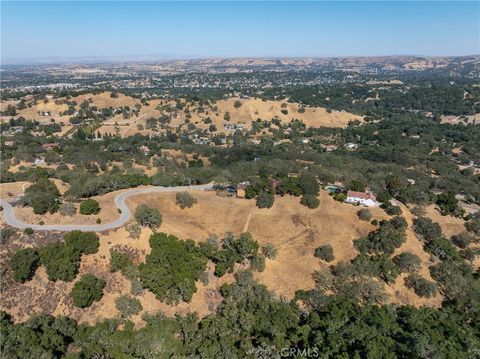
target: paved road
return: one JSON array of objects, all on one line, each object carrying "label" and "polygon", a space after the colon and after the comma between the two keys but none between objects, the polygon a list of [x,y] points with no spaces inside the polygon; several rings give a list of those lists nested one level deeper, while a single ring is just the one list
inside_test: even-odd
[{"label": "paved road", "polygon": [[2,214],[5,220],[9,225],[20,229],[31,228],[35,230],[54,231],[70,231],[74,230],[91,231],[95,231],[99,232],[117,228],[126,223],[131,218],[131,213],[125,202],[127,198],[135,195],[149,193],[156,193],[175,192],[195,190],[203,190],[212,188],[211,184],[205,185],[184,186],[170,187],[154,187],[130,189],[121,193],[116,196],[114,201],[117,208],[121,209],[120,217],[116,220],[109,223],[93,225],[63,225],[59,224],[47,225],[32,224],[26,223],[16,218],[14,210],[10,203],[0,199],[0,204],[3,208]]}]

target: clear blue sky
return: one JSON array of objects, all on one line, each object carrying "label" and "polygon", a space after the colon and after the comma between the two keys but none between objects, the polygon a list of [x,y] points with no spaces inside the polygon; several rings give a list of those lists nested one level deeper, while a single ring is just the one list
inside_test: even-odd
[{"label": "clear blue sky", "polygon": [[480,2],[394,2],[390,1],[378,2],[137,2],[1,2],[1,41],[2,58],[62,56],[72,57],[95,56],[165,54],[173,56],[218,56],[223,57],[280,56],[398,55],[403,54],[426,55],[462,55],[479,53]]}]

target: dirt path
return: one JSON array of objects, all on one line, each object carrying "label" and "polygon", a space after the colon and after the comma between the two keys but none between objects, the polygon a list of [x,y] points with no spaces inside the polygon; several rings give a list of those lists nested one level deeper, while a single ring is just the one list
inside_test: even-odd
[{"label": "dirt path", "polygon": [[245,225],[243,229],[243,232],[247,232],[248,230],[249,225],[252,213],[250,212],[248,215]]}]

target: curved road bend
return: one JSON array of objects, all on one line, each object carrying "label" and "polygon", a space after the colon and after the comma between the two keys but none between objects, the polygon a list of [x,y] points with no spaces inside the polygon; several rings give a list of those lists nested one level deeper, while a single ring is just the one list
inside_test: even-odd
[{"label": "curved road bend", "polygon": [[4,200],[0,199],[0,204],[3,208],[3,216],[7,224],[20,229],[31,228],[35,230],[54,231],[70,231],[74,230],[91,231],[95,231],[99,232],[117,228],[126,223],[131,218],[131,213],[125,202],[127,198],[140,194],[151,193],[157,193],[174,192],[194,190],[203,190],[212,188],[212,184],[208,184],[204,185],[181,186],[173,187],[162,187],[136,188],[125,191],[117,195],[114,200],[116,207],[121,210],[120,217],[114,221],[109,223],[92,225],[64,225],[58,224],[46,225],[32,224],[26,223],[18,219],[15,215],[14,209],[11,204]]}]

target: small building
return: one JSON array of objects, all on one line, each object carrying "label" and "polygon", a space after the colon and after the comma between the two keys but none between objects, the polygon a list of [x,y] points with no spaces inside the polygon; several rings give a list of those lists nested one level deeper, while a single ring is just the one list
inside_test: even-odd
[{"label": "small building", "polygon": [[246,196],[246,189],[249,184],[250,186],[250,182],[249,181],[245,181],[238,184],[236,190],[236,194],[237,198],[245,198]]},{"label": "small building", "polygon": [[375,206],[377,205],[376,198],[373,194],[364,192],[350,191],[350,189],[347,193],[347,197],[345,201],[345,202],[350,203],[361,204],[367,206]]},{"label": "small building", "polygon": [[8,147],[12,147],[15,146],[15,141],[7,140],[9,141],[5,141],[4,144],[4,145]]}]

